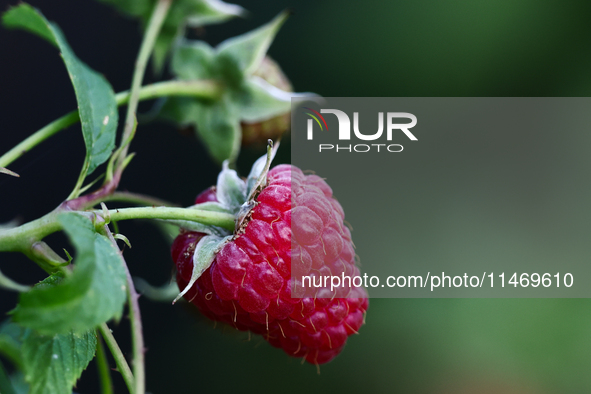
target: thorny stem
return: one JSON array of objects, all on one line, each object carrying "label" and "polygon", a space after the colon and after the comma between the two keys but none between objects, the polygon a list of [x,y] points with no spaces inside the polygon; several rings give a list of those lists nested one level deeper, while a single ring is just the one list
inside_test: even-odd
[{"label": "thorny stem", "polygon": [[132,80],[129,103],[128,104],[123,134],[121,138],[120,148],[122,149],[117,159],[116,172],[118,174],[123,171],[124,162],[127,156],[129,144],[133,135],[136,112],[139,100],[139,93],[144,76],[145,71],[157,37],[160,31],[161,27],[170,7],[172,0],[159,0],[156,5],[150,18],[140,49],[136,62]]},{"label": "thorny stem", "polygon": [[134,387],[134,377],[128,364],[119,346],[110,329],[105,322],[99,326],[99,330],[106,344],[114,358],[118,370],[121,374],[127,386],[130,393],[135,394]]},{"label": "thorny stem", "polygon": [[[136,291],[134,285],[129,269],[120,251],[121,256],[126,273],[127,283],[127,293],[130,312],[133,355],[133,360],[134,394],[145,394],[145,374],[144,351],[144,344],[141,315],[138,301],[139,295]],[[104,229],[107,235],[115,247],[119,250],[117,243],[107,225],[105,225]]]},{"label": "thorny stem", "polygon": [[[169,81],[156,83],[142,87],[139,92],[139,100],[148,100],[160,97],[173,96],[181,96],[194,97],[206,99],[213,99],[219,96],[221,89],[221,85],[211,80],[195,80],[193,81]],[[39,144],[60,131],[80,121],[78,110],[74,110],[48,124],[31,135],[0,157],[0,167],[6,167]],[[124,91],[116,95],[116,101],[118,106],[127,104],[130,98],[130,91]]]},{"label": "thorny stem", "polygon": [[139,296],[135,290],[132,278],[128,269],[126,269],[128,288],[128,298],[132,314],[131,325],[133,348],[133,366],[135,381],[135,393],[141,394],[145,393],[145,377],[144,344],[142,323],[138,300]]}]

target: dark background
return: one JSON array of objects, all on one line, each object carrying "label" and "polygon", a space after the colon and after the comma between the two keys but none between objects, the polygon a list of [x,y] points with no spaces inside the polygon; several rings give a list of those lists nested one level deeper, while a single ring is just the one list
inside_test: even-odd
[{"label": "dark background", "polygon": [[[260,392],[323,392],[332,391],[439,393],[590,393],[591,326],[590,301],[586,299],[373,299],[361,335],[352,337],[342,355],[316,373],[315,366],[302,365],[257,337],[248,342],[248,335],[213,326],[182,305],[160,304],[141,299],[147,347],[147,387],[152,393],[229,391]],[[214,44],[263,24],[287,6],[296,11],[280,32],[269,53],[282,65],[297,91],[312,91],[328,96],[589,96],[591,89],[591,3],[584,1],[514,0],[469,2],[456,0],[430,1],[274,1],[239,1],[251,14],[249,18],[207,28],[203,38]],[[75,108],[74,94],[63,65],[54,48],[28,33],[0,29],[0,152],[4,152],[45,124]],[[131,150],[139,152],[122,179],[121,188],[153,195],[188,206],[199,191],[214,183],[217,171],[194,136],[162,123],[141,124]],[[112,8],[87,0],[38,1],[30,1],[61,27],[75,53],[93,68],[104,74],[118,92],[129,88],[133,65],[141,41],[138,22],[119,16]],[[68,128],[10,166],[22,178],[0,177],[0,223],[18,217],[28,222],[56,207],[74,187],[83,158],[83,142],[78,127]],[[125,252],[132,274],[159,285],[170,279],[171,263],[167,241],[149,223],[121,223],[121,232],[128,236],[134,248]],[[43,271],[20,255],[0,255],[0,271],[25,284],[43,278]],[[98,392],[94,363],[83,375],[77,392]],[[15,294],[0,290],[0,313],[4,314],[16,304]],[[128,325],[124,319],[114,330],[124,349],[129,350]],[[58,250],[68,244],[57,234],[47,241]],[[248,153],[240,160],[244,172],[255,153]],[[0,11],[15,2],[0,1]],[[140,111],[149,111],[150,103],[141,106]],[[145,82],[158,80],[149,73]]]}]

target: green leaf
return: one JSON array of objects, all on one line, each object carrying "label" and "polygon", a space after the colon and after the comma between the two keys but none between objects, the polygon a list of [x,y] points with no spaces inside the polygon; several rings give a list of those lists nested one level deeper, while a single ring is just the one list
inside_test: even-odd
[{"label": "green leaf", "polygon": [[235,161],[240,148],[241,138],[241,129],[237,111],[235,107],[226,96],[215,102],[198,102],[192,115],[194,121],[197,125],[197,133],[203,141],[212,157],[219,163],[223,162],[224,160]]},{"label": "green leaf", "polygon": [[74,88],[78,105],[83,135],[86,147],[85,171],[87,175],[91,174],[96,168],[108,159],[114,147],[118,117],[117,106],[114,93],[110,85],[103,76],[94,71],[76,57],[67,42],[58,26],[50,22],[39,12],[28,4],[23,3],[7,11],[3,16],[4,25],[8,28],[26,30],[37,34],[59,48]]},{"label": "green leaf", "polygon": [[25,3],[19,5],[10,9],[4,13],[2,18],[4,26],[9,29],[20,29],[28,31],[46,40],[59,49],[59,46],[52,30],[45,19],[41,17],[39,13],[36,9]]},{"label": "green leaf", "polygon": [[283,12],[274,19],[271,22],[243,35],[231,38],[221,43],[217,48],[218,56],[232,58],[238,65],[240,69],[244,74],[249,75],[255,72],[266,54],[269,47],[282,24],[284,23],[289,14],[288,12]]},{"label": "green leaf", "polygon": [[60,335],[41,335],[31,329],[27,329],[22,336],[22,355],[25,380],[30,386],[30,394],[42,394],[71,393],[74,385],[82,373],[94,356],[95,352],[97,339],[94,331],[79,334],[71,333]]},{"label": "green leaf", "polygon": [[[245,10],[240,6],[223,2],[219,0],[174,0],[164,21],[154,47],[153,58],[155,72],[160,72],[170,51],[170,49],[179,38],[183,36],[185,25],[192,27],[197,27],[224,22],[232,18],[245,15]],[[145,28],[157,1],[155,0],[98,0],[118,8],[121,12],[140,19]]]},{"label": "green leaf", "polygon": [[215,257],[215,255],[223,246],[227,242],[233,237],[230,235],[223,238],[215,235],[207,235],[200,240],[196,246],[193,258],[193,270],[191,279],[188,284],[175,299],[173,303],[179,300],[193,285],[202,274],[206,270],[210,267]]},{"label": "green leaf", "polygon": [[[23,328],[9,320],[0,325],[0,353],[8,357],[24,374],[24,381],[29,382],[30,388],[27,392],[31,394],[52,393],[71,393],[73,386],[94,355],[96,344],[96,336],[94,331],[78,334],[69,333],[54,335],[42,335],[33,330]],[[15,379],[16,387],[23,388],[23,379]]]},{"label": "green leaf", "polygon": [[25,327],[32,328],[44,334],[65,333],[72,331],[78,333],[87,331],[113,318],[117,319],[121,317],[126,297],[126,273],[120,251],[104,236],[97,233],[88,218],[75,213],[64,213],[59,216],[59,220],[68,236],[74,245],[76,252],[74,261],[75,267],[71,275],[65,278],[60,275],[52,275],[29,292],[21,294],[19,303],[14,312],[13,320]]}]

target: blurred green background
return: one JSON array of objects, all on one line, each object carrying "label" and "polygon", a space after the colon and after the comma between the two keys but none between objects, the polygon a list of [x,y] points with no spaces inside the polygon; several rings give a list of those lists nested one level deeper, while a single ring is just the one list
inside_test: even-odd
[{"label": "blurred green background", "polygon": [[[307,393],[326,392],[449,393],[591,393],[591,300],[583,299],[371,299],[366,324],[357,336],[351,337],[344,352],[317,375],[315,367],[289,357],[255,337],[213,325],[184,307],[141,300],[147,346],[148,390],[153,393],[231,392]],[[296,14],[285,24],[270,51],[299,91],[313,91],[326,96],[587,96],[591,95],[591,2],[540,0],[464,1],[457,0],[369,1],[254,0],[237,2],[251,12],[250,18],[208,28],[199,35],[213,44],[263,24],[285,8],[292,8]],[[1,31],[0,36],[0,107],[1,131],[0,150],[5,151],[28,134],[76,106],[67,76],[54,49],[26,33]],[[121,187],[166,198],[188,206],[199,191],[215,182],[215,169],[194,137],[165,124],[155,123],[140,127],[133,149],[139,153],[125,176]],[[106,75],[118,92],[128,88],[140,37],[137,22],[119,17],[111,8],[87,0],[39,1],[30,1],[61,26],[78,57]],[[0,222],[19,216],[30,221],[56,206],[74,183],[82,158],[82,139],[74,127],[17,162],[12,169],[21,174],[21,179],[0,180]],[[160,285],[170,277],[171,265],[167,244],[153,227],[144,223],[127,223],[121,228],[135,247],[125,252],[133,274]],[[40,270],[20,256],[0,255],[0,270],[26,284],[42,277]],[[81,393],[97,392],[95,367],[90,365],[76,390]],[[6,313],[17,302],[14,294],[1,291],[0,312]],[[114,328],[124,348],[129,350],[127,321]],[[244,169],[256,154],[247,151],[241,159]],[[0,1],[0,10],[17,1]],[[284,147],[282,160],[288,160],[289,147]],[[57,235],[50,242],[67,244]],[[421,226],[431,226],[427,218]]]}]

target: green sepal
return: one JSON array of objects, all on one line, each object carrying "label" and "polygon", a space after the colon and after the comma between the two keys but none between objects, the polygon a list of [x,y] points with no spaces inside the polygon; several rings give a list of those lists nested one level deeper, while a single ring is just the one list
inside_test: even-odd
[{"label": "green sepal", "polygon": [[269,89],[268,84],[260,83],[259,78],[249,76],[260,64],[278,30],[288,16],[288,12],[283,12],[269,23],[248,33],[224,41],[215,49],[205,42],[185,40],[179,43],[172,58],[172,69],[176,76],[182,80],[215,79],[221,82],[225,88],[220,98],[214,101],[209,101],[187,98],[170,98],[163,106],[160,116],[184,125],[196,125],[197,133],[206,146],[212,158],[220,164],[225,160],[234,162],[239,152],[242,139],[241,120],[258,120],[264,116],[289,112],[290,108],[289,93],[277,94],[280,89]]},{"label": "green sepal", "polygon": [[229,231],[223,228],[217,226],[207,225],[192,221],[184,220],[165,220],[164,222],[178,227],[186,230],[203,233],[210,235],[223,236],[229,235]]},{"label": "green sepal", "polygon": [[194,113],[199,111],[200,101],[191,98],[183,97],[169,97],[164,100],[164,103],[158,113],[158,116],[163,119],[167,120],[182,126],[194,125],[195,121]]},{"label": "green sepal", "polygon": [[287,11],[281,13],[270,22],[252,31],[242,35],[231,38],[221,43],[217,48],[217,56],[222,58],[227,57],[233,59],[244,75],[251,75],[257,69],[267,52],[278,31],[289,15]]},{"label": "green sepal", "polygon": [[216,201],[209,201],[207,202],[193,205],[188,208],[192,208],[201,210],[219,212],[231,214],[233,213],[232,209],[229,208]]},{"label": "green sepal", "polygon": [[229,164],[228,161],[224,161],[222,170],[218,176],[216,188],[216,197],[222,206],[226,207],[235,215],[246,200],[246,183],[240,178],[235,170],[229,168]]},{"label": "green sepal", "polygon": [[303,95],[290,92],[286,92],[272,85],[259,77],[253,76],[246,80],[240,93],[236,95],[235,103],[238,105],[239,112],[241,120],[251,123],[266,120],[291,111],[291,98]]},{"label": "green sepal", "polygon": [[206,101],[180,97],[172,97],[167,100],[159,114],[160,117],[174,122],[184,126],[189,125],[196,127],[196,134],[204,144],[213,159],[220,164],[227,159],[234,161],[239,153],[242,134],[239,120],[238,109],[230,100],[229,95],[225,94],[217,101]]},{"label": "green sepal", "polygon": [[188,40],[184,40],[178,46],[175,51],[172,58],[171,65],[173,73],[182,80],[191,80],[211,78],[215,76],[215,51],[210,45],[203,41]]},{"label": "green sepal", "polygon": [[182,296],[188,292],[188,291],[205,271],[211,266],[216,254],[223,246],[227,242],[233,237],[231,236],[221,237],[213,235],[206,235],[198,242],[194,252],[192,277],[187,285],[175,299],[172,303],[176,303]]},{"label": "green sepal", "polygon": [[194,122],[197,126],[197,133],[207,147],[210,154],[219,164],[227,160],[234,162],[238,155],[240,149],[241,137],[241,133],[240,122],[237,109],[226,94],[220,100],[213,102],[197,102],[193,116]]},{"label": "green sepal", "polygon": [[247,200],[251,200],[254,196],[259,188],[267,186],[267,174],[270,168],[270,166],[276,154],[279,147],[279,142],[273,143],[271,142],[267,147],[267,153],[255,161],[251,168],[251,170],[246,180],[247,196]]}]

